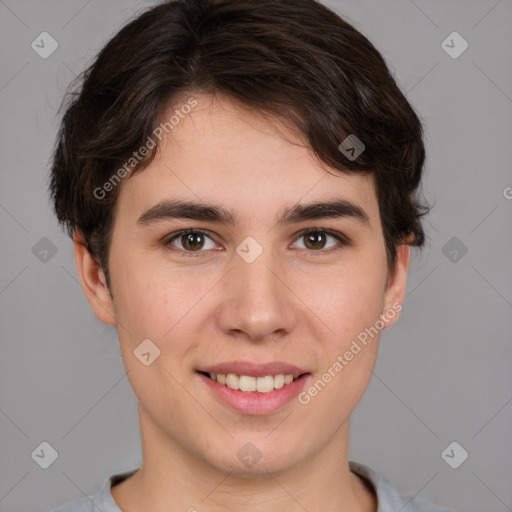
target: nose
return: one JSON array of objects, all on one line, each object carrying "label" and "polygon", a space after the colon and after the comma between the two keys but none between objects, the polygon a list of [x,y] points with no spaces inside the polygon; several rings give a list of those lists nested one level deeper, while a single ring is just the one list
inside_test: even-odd
[{"label": "nose", "polygon": [[226,277],[224,286],[217,312],[217,320],[219,327],[225,334],[254,341],[259,341],[271,338],[275,340],[284,336],[293,330],[297,319],[296,310],[294,306],[296,298],[287,282],[283,264],[279,264],[273,256],[270,251],[264,251],[254,261],[248,262],[238,255],[234,255],[233,267]]}]

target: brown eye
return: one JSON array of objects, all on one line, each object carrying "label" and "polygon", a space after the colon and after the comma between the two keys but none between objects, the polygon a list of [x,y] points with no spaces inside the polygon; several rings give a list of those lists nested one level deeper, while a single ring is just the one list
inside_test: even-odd
[{"label": "brown eye", "polygon": [[[193,253],[198,253],[197,256],[202,255],[205,251],[201,249],[212,249],[215,245],[213,241],[207,233],[200,230],[190,230],[181,231],[173,235],[164,242],[164,246],[168,246],[173,250],[175,250],[189,256],[196,256],[196,254],[190,254]],[[208,247],[205,247],[205,241],[210,238],[212,246]],[[176,247],[175,242],[180,244]]]},{"label": "brown eye", "polygon": [[[304,248],[312,252],[328,252],[331,250],[335,250],[344,246],[349,245],[348,239],[340,233],[319,229],[309,229],[301,233],[298,240],[304,240]],[[337,241],[337,243],[332,244],[329,246],[325,246],[328,243],[329,237]]]},{"label": "brown eye", "polygon": [[204,235],[200,233],[190,233],[188,234],[184,234],[180,235],[182,244],[185,249],[189,250],[193,250],[200,249],[204,242]]},{"label": "brown eye", "polygon": [[305,244],[307,248],[312,249],[323,249],[326,241],[326,237],[325,233],[319,232],[316,232],[304,235]]}]

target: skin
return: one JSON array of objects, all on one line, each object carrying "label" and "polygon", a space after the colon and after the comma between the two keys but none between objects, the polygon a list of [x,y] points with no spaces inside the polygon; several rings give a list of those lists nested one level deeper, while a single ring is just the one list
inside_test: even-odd
[{"label": "skin", "polygon": [[[240,414],[216,398],[195,372],[198,368],[230,360],[262,362],[281,360],[309,370],[315,383],[367,326],[374,325],[379,316],[404,300],[410,246],[399,245],[395,269],[388,276],[384,241],[375,190],[371,176],[329,174],[288,124],[264,116],[224,96],[196,96],[198,104],[167,136],[154,161],[143,171],[123,181],[117,203],[109,261],[112,297],[107,288],[103,271],[75,236],[75,255],[80,279],[93,311],[100,321],[117,327],[124,366],[139,405],[143,465],[135,475],[110,490],[123,512],[175,510],[269,512],[327,511],[376,512],[377,500],[348,466],[349,418],[369,383],[380,339],[376,336],[305,406],[295,399],[273,414],[260,416]],[[136,226],[139,215],[164,198],[210,201],[236,211],[240,222],[233,228],[218,223],[190,220],[163,220],[148,226]],[[364,208],[370,219],[368,227],[352,218],[321,219],[277,228],[274,217],[283,209],[296,204],[342,197]],[[199,257],[183,257],[185,239],[174,240],[174,251],[163,244],[168,235],[187,228],[207,230]],[[328,235],[315,251],[299,231],[313,227],[337,231],[348,236],[352,244],[327,252],[339,242]],[[160,356],[147,367],[133,355],[134,349],[147,337],[160,348]],[[263,253],[250,265],[236,253],[236,247],[249,235],[263,247]],[[263,454],[258,463],[249,469],[236,454],[249,441]],[[398,320],[399,312],[385,326]]]}]

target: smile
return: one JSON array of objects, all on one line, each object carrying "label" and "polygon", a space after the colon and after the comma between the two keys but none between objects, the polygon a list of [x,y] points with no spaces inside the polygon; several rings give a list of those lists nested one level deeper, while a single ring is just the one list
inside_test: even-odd
[{"label": "smile", "polygon": [[267,415],[278,412],[288,404],[291,404],[304,388],[311,377],[311,373],[295,366],[277,362],[257,365],[245,362],[231,362],[196,370],[196,374],[204,385],[211,398],[221,406],[245,415]]},{"label": "smile", "polygon": [[300,377],[300,375],[284,374],[269,375],[258,377],[243,375],[238,375],[231,373],[226,374],[220,373],[214,373],[200,372],[203,374],[209,376],[210,379],[233,390],[248,393],[254,392],[263,393],[268,393],[282,388]]}]

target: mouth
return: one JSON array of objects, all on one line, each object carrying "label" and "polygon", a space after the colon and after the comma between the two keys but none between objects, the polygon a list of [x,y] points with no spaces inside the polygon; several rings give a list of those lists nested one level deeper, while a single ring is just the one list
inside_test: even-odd
[{"label": "mouth", "polygon": [[214,400],[220,404],[245,415],[267,415],[276,413],[294,400],[307,384],[312,374],[299,367],[280,362],[274,362],[258,364],[242,361],[232,361],[196,370],[197,375],[202,383],[206,385],[207,391]]},{"label": "mouth", "polygon": [[313,374],[305,369],[282,361],[256,362],[239,360],[237,361],[228,361],[210,366],[196,369],[196,374],[202,383],[206,385],[207,391],[216,402],[245,415],[266,415],[275,413],[291,403],[304,388]]},{"label": "mouth", "polygon": [[278,390],[309,374],[310,373],[291,374],[293,373],[285,374],[281,373],[272,375],[259,376],[259,377],[248,375],[240,375],[232,373],[218,373],[199,371],[199,373],[223,386],[236,391],[240,391],[246,393],[257,393],[264,394],[273,392],[274,390]]}]

